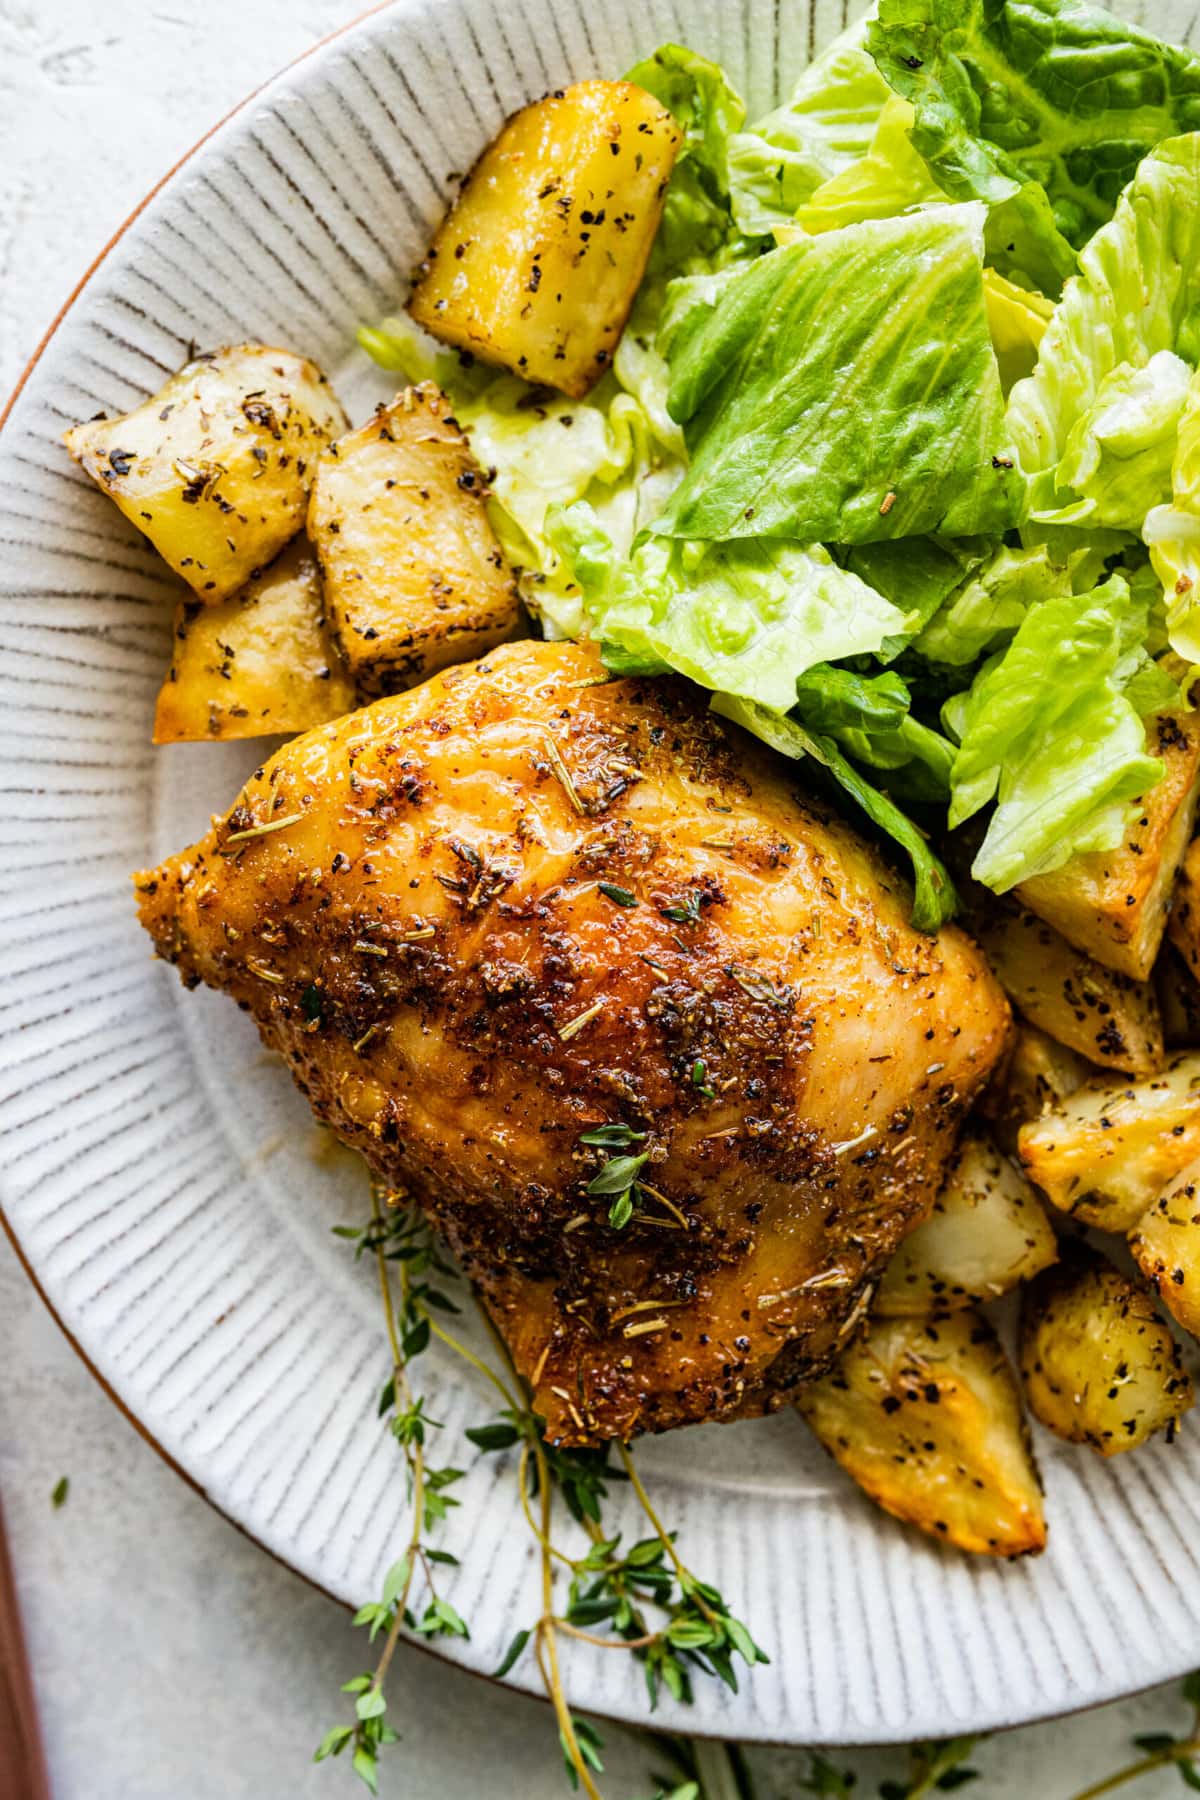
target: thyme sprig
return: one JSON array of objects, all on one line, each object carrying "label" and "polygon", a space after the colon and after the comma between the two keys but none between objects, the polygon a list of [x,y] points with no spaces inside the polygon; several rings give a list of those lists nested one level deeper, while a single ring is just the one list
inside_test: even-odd
[{"label": "thyme sprig", "polygon": [[1073,1800],[1096,1800],[1157,1770],[1173,1767],[1185,1788],[1200,1792],[1200,1669],[1189,1675],[1182,1683],[1182,1698],[1192,1709],[1193,1714],[1190,1731],[1178,1737],[1165,1732],[1144,1734],[1133,1739],[1134,1746],[1144,1753],[1141,1758],[1081,1791]]}]

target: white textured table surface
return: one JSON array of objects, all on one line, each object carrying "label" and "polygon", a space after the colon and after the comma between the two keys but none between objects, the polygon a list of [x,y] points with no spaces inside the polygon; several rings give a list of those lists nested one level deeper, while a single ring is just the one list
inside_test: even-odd
[{"label": "white textured table surface", "polygon": [[[110,1405],[47,1316],[6,1245],[0,1244],[0,1477],[57,1800],[276,1800],[357,1790],[345,1766],[312,1768],[310,1750],[325,1726],[342,1716],[337,1685],[364,1664],[364,1646],[341,1611],[252,1546],[177,1479]],[[0,394],[7,391],[84,267],[154,180],[223,112],[283,63],[359,11],[354,0],[62,0],[0,0]],[[540,1799],[565,1793],[548,1712],[404,1650],[395,1664],[392,1703],[406,1740],[384,1778],[384,1793],[442,1800]],[[977,1800],[1063,1800],[1125,1759],[1130,1734],[1184,1723],[1175,1695],[1163,1691],[1089,1715],[1012,1734],[979,1750]],[[613,1729],[606,1792],[618,1800],[651,1792],[646,1747]],[[780,1751],[755,1758],[762,1800],[792,1800],[806,1759]],[[836,1760],[858,1767],[864,1797],[896,1758],[844,1755]],[[1144,1800],[1184,1791],[1174,1774],[1147,1779],[1129,1792]],[[72,1482],[66,1506],[52,1510],[50,1492],[63,1473]]]}]

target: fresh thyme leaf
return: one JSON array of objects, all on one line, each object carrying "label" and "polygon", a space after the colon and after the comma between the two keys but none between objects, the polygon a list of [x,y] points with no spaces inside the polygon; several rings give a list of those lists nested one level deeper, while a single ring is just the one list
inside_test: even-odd
[{"label": "fresh thyme leaf", "polygon": [[621,1230],[627,1226],[633,1214],[633,1200],[631,1191],[627,1189],[615,1198],[610,1208],[608,1217],[610,1226],[614,1229]]},{"label": "fresh thyme leaf", "polygon": [[304,1018],[310,1023],[323,1021],[323,996],[321,990],[311,983],[304,990],[301,996],[301,1007]]},{"label": "fresh thyme leaf", "polygon": [[57,1510],[64,1505],[68,1497],[71,1479],[67,1476],[62,1476],[53,1488],[51,1495],[52,1506]]},{"label": "fresh thyme leaf", "polygon": [[528,1629],[522,1629],[515,1634],[500,1664],[494,1672],[494,1679],[501,1679],[511,1671],[523,1653],[533,1633]]},{"label": "fresh thyme leaf", "polygon": [[618,905],[627,908],[639,906],[638,897],[629,890],[616,884],[601,881],[598,886],[601,893]]},{"label": "fresh thyme leaf", "polygon": [[501,1422],[481,1426],[466,1428],[465,1435],[469,1441],[483,1452],[499,1451],[510,1448],[520,1441],[521,1434],[513,1425]]},{"label": "fresh thyme leaf", "polygon": [[609,1149],[626,1147],[643,1140],[648,1135],[644,1132],[638,1132],[623,1122],[616,1122],[595,1128],[581,1135],[578,1141],[585,1146]]},{"label": "fresh thyme leaf", "polygon": [[1188,1675],[1183,1681],[1181,1687],[1182,1697],[1187,1703],[1200,1708],[1200,1669]]},{"label": "fresh thyme leaf", "polygon": [[715,1090],[708,1084],[706,1063],[704,1059],[698,1057],[693,1063],[691,1073],[692,1084],[705,1098],[712,1099],[716,1098]]},{"label": "fresh thyme leaf", "polygon": [[1185,1785],[1194,1791],[1200,1791],[1200,1774],[1197,1770],[1194,1762],[1190,1760],[1181,1760],[1176,1763],[1177,1770]]},{"label": "fresh thyme leaf", "polygon": [[698,924],[702,922],[701,904],[702,896],[698,891],[691,891],[682,902],[659,908],[661,915],[672,922],[688,924]]},{"label": "fresh thyme leaf", "polygon": [[354,1728],[349,1725],[339,1725],[330,1729],[322,1740],[313,1757],[314,1762],[320,1762],[331,1756],[338,1756],[354,1735]]},{"label": "fresh thyme leaf", "polygon": [[589,1196],[601,1197],[621,1194],[632,1186],[638,1174],[648,1159],[648,1152],[635,1155],[619,1156],[611,1159],[590,1182],[586,1190]]}]

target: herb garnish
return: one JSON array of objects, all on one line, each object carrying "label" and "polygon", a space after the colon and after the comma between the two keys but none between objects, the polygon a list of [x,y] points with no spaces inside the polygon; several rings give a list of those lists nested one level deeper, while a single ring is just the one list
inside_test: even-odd
[{"label": "herb garnish", "polygon": [[692,890],[682,902],[659,908],[663,917],[675,923],[692,924],[700,924],[702,920],[701,906],[702,896],[698,891]]},{"label": "herb garnish", "polygon": [[598,887],[600,892],[619,906],[629,908],[638,906],[639,902],[636,895],[626,888],[607,882],[599,882]]},{"label": "herb garnish", "polygon": [[70,1477],[63,1475],[56,1483],[51,1494],[51,1503],[55,1510],[61,1509],[68,1497],[70,1485]]}]

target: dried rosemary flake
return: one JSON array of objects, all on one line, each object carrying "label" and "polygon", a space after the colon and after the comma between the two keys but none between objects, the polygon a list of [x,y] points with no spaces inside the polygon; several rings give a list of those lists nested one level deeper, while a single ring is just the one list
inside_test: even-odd
[{"label": "dried rosemary flake", "polygon": [[639,1313],[659,1311],[685,1304],[682,1300],[664,1300],[648,1299],[631,1304],[613,1313],[610,1322],[614,1325]]},{"label": "dried rosemary flake", "polygon": [[388,956],[387,946],[375,944],[365,939],[359,939],[354,941],[352,948],[356,951],[384,958]]},{"label": "dried rosemary flake", "polygon": [[353,1043],[352,1048],[355,1053],[360,1053],[382,1029],[380,1023],[376,1022],[369,1026],[359,1039]]},{"label": "dried rosemary flake", "polygon": [[277,832],[293,825],[303,819],[304,814],[301,810],[273,821],[229,834],[225,841],[226,845],[255,839]]},{"label": "dried rosemary flake", "polygon": [[429,924],[402,934],[402,941],[413,942],[428,939],[436,935],[436,926]]},{"label": "dried rosemary flake", "polygon": [[856,1137],[832,1145],[833,1154],[840,1157],[869,1142],[879,1135],[878,1128],[874,1125],[867,1125]]},{"label": "dried rosemary flake", "polygon": [[285,977],[269,967],[252,959],[248,959],[247,966],[250,972],[262,980],[275,985],[280,985],[284,983]]},{"label": "dried rosemary flake", "polygon": [[701,847],[725,853],[732,853],[734,849],[733,841],[725,839],[707,838],[700,840]]},{"label": "dried rosemary flake", "polygon": [[653,1319],[640,1321],[624,1326],[623,1335],[626,1339],[630,1339],[659,1332],[668,1328],[669,1321],[662,1316]]},{"label": "dried rosemary flake", "polygon": [[582,1213],[576,1215],[566,1222],[563,1228],[564,1235],[578,1230],[590,1222],[589,1215]]},{"label": "dried rosemary flake", "polygon": [[602,997],[558,1029],[557,1034],[562,1042],[566,1042],[575,1037],[587,1024],[604,1010],[606,1002]]},{"label": "dried rosemary flake", "polygon": [[587,812],[556,741],[550,733],[546,732],[544,736],[545,748],[553,770],[575,811],[582,816]]}]

